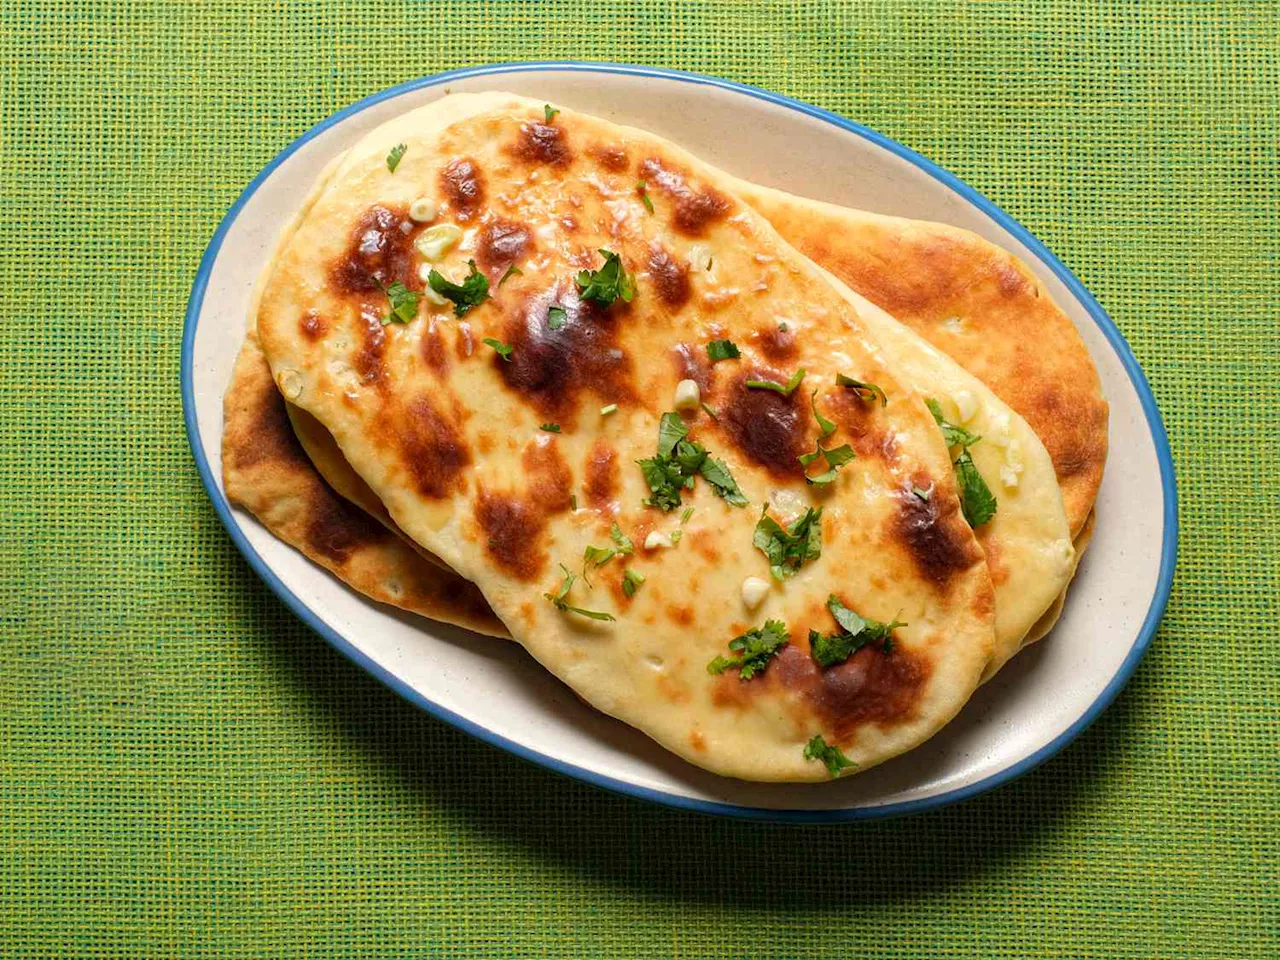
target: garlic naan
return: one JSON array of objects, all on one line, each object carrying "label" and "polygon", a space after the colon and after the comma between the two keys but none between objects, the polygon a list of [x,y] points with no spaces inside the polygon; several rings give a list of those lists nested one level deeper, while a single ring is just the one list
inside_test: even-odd
[{"label": "garlic naan", "polygon": [[[345,457],[409,536],[477,585],[519,642],[593,705],[628,722],[701,767],[752,780],[819,780],[828,777],[833,746],[862,769],[911,748],[940,728],[969,698],[992,654],[994,602],[983,553],[961,515],[949,454],[922,399],[899,379],[859,315],[819,272],[732,194],[724,177],[657,136],[508,95],[453,96],[374,130],[348,154],[281,252],[257,313],[259,334],[281,392],[328,428]],[[653,457],[678,380],[694,379],[711,411],[685,415],[684,427],[712,458],[669,513],[642,503],[656,494],[635,461]],[[822,547],[750,611],[741,591],[746,577],[769,577],[769,563],[753,543],[764,504],[785,524],[807,515]],[[430,268],[457,285],[470,275],[473,259],[492,297],[461,315],[424,299],[409,323],[385,323],[398,284],[418,292]],[[831,595],[864,617],[905,623],[825,669],[811,657],[808,636],[840,633],[827,602]],[[826,445],[848,444],[857,454],[826,487],[808,485],[797,457],[816,448],[820,424],[809,404],[815,390],[817,410],[838,428]],[[713,676],[707,664],[736,654],[729,644],[772,621],[783,622],[791,642],[771,649],[749,680],[737,668]],[[604,305],[585,277],[609,265],[614,253],[635,282],[634,298]],[[586,548],[612,549],[614,523],[635,549],[566,583],[559,564],[581,571]],[[409,211],[422,208],[463,230],[456,247],[441,251]],[[726,336],[737,340],[742,358],[711,364],[705,346]],[[883,405],[837,383],[838,373],[880,386],[888,399]],[[746,386],[748,381],[787,384],[802,368],[808,375],[790,392]],[[475,282],[449,289],[465,306],[477,298]],[[739,489],[750,507],[716,495]],[[705,252],[715,269],[689,269]],[[632,592],[625,571],[645,577]],[[617,619],[593,620],[574,608]]]}]

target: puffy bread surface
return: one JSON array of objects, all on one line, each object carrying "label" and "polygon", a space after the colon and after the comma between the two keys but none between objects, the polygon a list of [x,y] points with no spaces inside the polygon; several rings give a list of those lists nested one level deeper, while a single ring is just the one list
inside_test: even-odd
[{"label": "puffy bread surface", "polygon": [[223,481],[228,498],[253,514],[275,535],[361,593],[373,599],[433,619],[494,636],[504,635],[506,631],[475,586],[455,574],[430,565],[406,542],[329,488],[317,473],[298,442],[255,336],[251,332],[234,364],[232,379],[224,396]]},{"label": "puffy bread surface", "polygon": [[787,241],[969,370],[1024,419],[1041,439],[1054,465],[1072,537],[1082,532],[1097,497],[1108,449],[1108,408],[1096,369],[1077,330],[1026,265],[1018,257],[969,231],[949,225],[875,214],[800,197],[736,179],[734,189],[768,219]]},{"label": "puffy bread surface", "polygon": [[[661,138],[564,109],[548,123],[541,104],[507,94],[455,96],[392,121],[352,149],[283,249],[262,297],[257,326],[276,381],[287,398],[317,418],[403,531],[477,585],[520,644],[585,698],[703,768],[757,780],[824,780],[826,767],[804,756],[805,743],[820,733],[863,769],[916,745],[941,727],[969,698],[993,652],[993,594],[981,549],[960,513],[948,452],[921,398],[899,381],[856,311],[757,214],[734,197],[721,176]],[[654,455],[660,418],[684,379],[694,379],[717,414],[689,414],[690,437],[726,462],[751,506],[732,507],[701,478],[682,495],[691,517],[642,505],[649,492],[636,460]],[[487,275],[494,298],[461,317],[425,301],[411,323],[382,325],[391,282],[422,290],[421,225],[407,216],[411,203],[425,196],[464,236],[434,267],[460,282],[471,259]],[[767,560],[751,543],[762,504],[785,523],[810,506],[822,506],[822,553],[748,612],[740,596],[745,577],[769,576]],[[836,629],[825,602],[832,592],[867,618],[905,621],[890,649],[868,644],[839,666],[821,671],[808,654],[808,632]],[[733,638],[769,619],[784,620],[792,640],[754,680],[705,669]],[[813,449],[819,435],[809,397],[815,389],[819,407],[858,454],[826,489],[807,485],[796,457]],[[602,265],[601,247],[618,253],[638,284],[635,299],[606,308],[581,300],[574,276]],[[562,584],[561,563],[580,571],[587,546],[608,547],[615,521],[636,547],[574,583],[566,602],[617,617],[605,623],[559,609],[544,597]],[[838,372],[883,386],[888,405],[868,403],[834,383]],[[791,395],[745,387],[748,378],[784,382],[800,367],[809,375]],[[732,335],[743,358],[710,365],[705,344]],[[683,534],[677,546],[648,548],[648,534]],[[622,588],[624,568],[647,578],[631,598]],[[407,147],[394,173],[384,159],[398,142]],[[507,360],[483,341],[511,347]],[[497,286],[513,263],[522,271]]]}]

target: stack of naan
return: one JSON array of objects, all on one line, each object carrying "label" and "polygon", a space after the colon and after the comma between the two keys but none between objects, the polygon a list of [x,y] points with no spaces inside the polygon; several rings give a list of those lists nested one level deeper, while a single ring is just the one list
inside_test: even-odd
[{"label": "stack of naan", "polygon": [[330,165],[264,271],[248,335],[225,400],[224,479],[227,493],[281,538],[372,599],[519,644],[593,706],[639,729],[692,763],[724,775],[759,781],[818,781],[862,770],[920,744],[951,719],[986,678],[1052,625],[1089,534],[1107,447],[1107,406],[1081,338],[1029,270],[1012,255],[963,230],[839,208],[737,180],[650,133],[510,94],[453,95],[379,127]]}]

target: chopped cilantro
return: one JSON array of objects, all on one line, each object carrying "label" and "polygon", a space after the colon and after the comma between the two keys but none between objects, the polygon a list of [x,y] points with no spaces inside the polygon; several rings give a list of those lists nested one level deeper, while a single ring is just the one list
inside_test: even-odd
[{"label": "chopped cilantro", "polygon": [[883,407],[887,404],[887,397],[882,389],[877,385],[857,380],[842,374],[838,374],[836,380],[838,386],[851,389],[859,399],[870,402],[879,399]]},{"label": "chopped cilantro", "polygon": [[804,379],[807,372],[802,368],[795,372],[785,385],[769,380],[747,380],[744,384],[749,388],[770,390],[789,397]]},{"label": "chopped cilantro", "polygon": [[561,111],[558,109],[554,109],[548,104],[544,104],[545,121],[550,124],[554,119],[554,117]]},{"label": "chopped cilantro", "polygon": [[671,542],[673,546],[678,545],[683,536],[683,530],[679,529],[675,529],[670,535]]},{"label": "chopped cilantro", "polygon": [[836,595],[831,594],[826,603],[840,629],[834,633],[825,635],[811,629],[809,633],[809,640],[812,658],[823,667],[829,667],[844,661],[864,646],[879,642],[886,653],[891,649],[893,630],[907,625],[896,620],[886,623],[864,618],[843,604]]},{"label": "chopped cilantro", "polygon": [[856,455],[852,448],[849,444],[844,444],[839,447],[831,449],[825,449],[820,446],[815,453],[803,455],[798,459],[807,467],[819,454],[825,459],[828,469],[819,475],[813,476],[806,474],[805,478],[807,483],[822,486],[829,484],[836,479],[838,469],[854,459]]},{"label": "chopped cilantro", "polygon": [[645,582],[645,577],[638,572],[632,569],[626,569],[623,574],[622,587],[624,594],[628,597],[633,597],[638,587]]},{"label": "chopped cilantro", "polygon": [[597,547],[590,545],[585,548],[583,559],[584,561],[582,577],[590,585],[588,577],[588,568],[592,566],[597,567],[603,566],[617,554],[617,549],[606,547]]},{"label": "chopped cilantro", "polygon": [[956,479],[959,486],[962,511],[971,528],[976,528],[988,522],[997,512],[997,501],[974,464],[967,448],[960,455],[954,463]]},{"label": "chopped cilantro", "polygon": [[599,253],[605,258],[605,262],[599,270],[593,271],[583,270],[577,275],[576,283],[579,288],[581,299],[594,302],[605,307],[611,306],[619,297],[625,302],[630,302],[636,294],[635,278],[626,273],[619,255],[601,247]]},{"label": "chopped cilantro", "polygon": [[460,318],[464,316],[472,309],[490,299],[488,278],[482,273],[477,271],[474,260],[468,260],[470,273],[461,284],[454,283],[446,278],[435,269],[431,270],[428,277],[428,284],[433,291],[453,303],[455,316]]},{"label": "chopped cilantro", "polygon": [[567,312],[563,307],[557,304],[549,307],[547,314],[547,329],[556,330],[563,328],[567,322]]},{"label": "chopped cilantro", "polygon": [[407,150],[407,145],[402,142],[393,147],[386,158],[386,164],[389,171],[394,173]]},{"label": "chopped cilantro", "polygon": [[916,497],[925,502],[929,501],[931,494],[931,489],[927,490],[914,485],[912,488],[912,492]]},{"label": "chopped cilantro", "polygon": [[715,459],[708,455],[700,464],[698,469],[701,476],[709,482],[718,495],[734,506],[746,506],[749,502],[733,477],[724,461]]},{"label": "chopped cilantro", "polygon": [[561,433],[561,425],[554,423],[544,423],[539,426],[541,430],[552,433]]},{"label": "chopped cilantro", "polygon": [[730,669],[738,669],[740,680],[748,680],[765,670],[769,662],[790,639],[786,625],[780,620],[768,620],[763,626],[744,633],[729,642],[728,647],[738,655],[733,657],[717,656],[707,664],[707,671],[712,674],[720,674]]},{"label": "chopped cilantro", "polygon": [[616,547],[616,552],[620,555],[631,555],[634,551],[634,546],[632,540],[624,534],[618,524],[614,522],[611,527],[610,535]]},{"label": "chopped cilantro", "polygon": [[618,406],[615,402],[614,404],[609,404],[600,408],[599,412],[601,416],[607,416],[614,413],[618,410]]},{"label": "chopped cilantro", "polygon": [[852,761],[848,760],[837,746],[828,744],[821,735],[815,735],[807,744],[804,751],[804,759],[821,761],[826,767],[831,777],[836,779],[845,769],[857,766]]},{"label": "chopped cilantro", "polygon": [[517,276],[522,275],[522,271],[512,263],[504,273],[498,282],[497,286],[501,287],[504,282],[512,276]]},{"label": "chopped cilantro", "polygon": [[637,182],[637,189],[644,205],[649,213],[653,214],[655,210],[653,203],[647,192],[645,179]]},{"label": "chopped cilantro", "polygon": [[513,347],[493,338],[484,338],[482,342],[494,349],[505,362],[511,362],[511,355],[513,352]]},{"label": "chopped cilantro", "polygon": [[780,581],[794,575],[805,562],[817,559],[821,554],[821,525],[822,507],[807,509],[805,513],[785,529],[767,514],[767,503],[754,531],[753,544],[768,558],[773,576]]},{"label": "chopped cilantro", "polygon": [[811,395],[811,407],[815,418],[820,428],[820,438],[824,439],[831,435],[837,429],[836,424],[823,416],[818,410],[816,403],[816,396],[818,391],[816,388]]},{"label": "chopped cilantro", "polygon": [[551,602],[560,612],[572,612],[591,619],[606,621],[613,621],[617,618],[606,612],[594,611],[570,605],[566,598],[577,578],[578,577],[561,564],[561,568],[564,572],[564,579],[555,594],[545,592],[544,597]]},{"label": "chopped cilantro", "polygon": [[668,412],[663,414],[660,420],[658,442],[658,456],[671,455],[678,443],[688,435],[688,428],[678,413]]},{"label": "chopped cilantro", "polygon": [[963,515],[971,528],[976,528],[989,521],[997,511],[997,501],[974,464],[968,448],[981,440],[981,436],[946,421],[939,403],[930,397],[925,402],[942,431],[948,447],[959,446],[963,449],[953,464],[960,495]]},{"label": "chopped cilantro", "polygon": [[687,440],[688,428],[678,413],[670,412],[664,414],[660,423],[657,456],[638,461],[652,494],[644,503],[669,512],[682,504],[681,489],[692,489],[695,477],[701,475],[713,488],[718,495],[734,506],[744,506],[748,502],[725,463],[710,456],[704,447],[697,443]]},{"label": "chopped cilantro", "polygon": [[679,464],[669,457],[656,457],[637,461],[641,468],[646,482],[651,491],[651,496],[643,501],[645,505],[657,507],[664,511],[669,511],[681,505],[681,488],[685,486],[686,480]]},{"label": "chopped cilantro", "polygon": [[937,400],[928,397],[925,402],[938,425],[941,429],[948,447],[953,447],[957,446],[966,447],[972,446],[981,440],[981,436],[973,433],[962,427],[957,426],[947,421]]},{"label": "chopped cilantro", "polygon": [[728,359],[736,359],[740,357],[740,350],[732,340],[723,339],[712,341],[705,346],[707,353],[712,362]]},{"label": "chopped cilantro", "polygon": [[421,294],[407,288],[400,281],[395,281],[389,286],[383,288],[388,298],[390,305],[390,313],[381,320],[384,326],[394,322],[402,324],[415,319],[418,311]]}]

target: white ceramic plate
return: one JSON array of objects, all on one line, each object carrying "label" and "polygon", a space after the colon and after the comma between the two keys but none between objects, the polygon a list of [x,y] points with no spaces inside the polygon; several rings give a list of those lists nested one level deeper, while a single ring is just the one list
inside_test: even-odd
[{"label": "white ceramic plate", "polygon": [[[187,429],[203,482],[234,542],[275,593],[330,643],[414,702],[466,731],[533,761],[619,792],[705,812],[762,818],[819,821],[884,816],[936,807],[992,789],[1049,758],[1077,735],[1111,702],[1137,665],[1162,614],[1172,578],[1176,543],[1176,492],[1167,440],[1151,392],[1124,338],[1094,299],[1047,249],[985,198],[918,155],[876,133],[821,110],[771,93],[701,76],[617,65],[563,63],[498,65],[443,74],[384,91],[339,112],[287,147],[253,181],[224,218],[204,256],[187,311],[182,358],[182,382]],[[948,222],[977,232],[1027,260],[1078,327],[1096,362],[1111,409],[1110,458],[1097,504],[1099,523],[1056,630],[1002,670],[937,737],[903,757],[844,781],[814,785],[759,785],[721,778],[690,766],[632,729],[585,706],[515,644],[492,640],[395,612],[363,599],[266,532],[251,516],[229,506],[221,485],[221,398],[244,333],[251,288],[280,226],[293,214],[325,163],[379,123],[447,93],[488,90],[511,91],[641,127],[668,137],[730,173],[804,195],[884,213]]]}]

